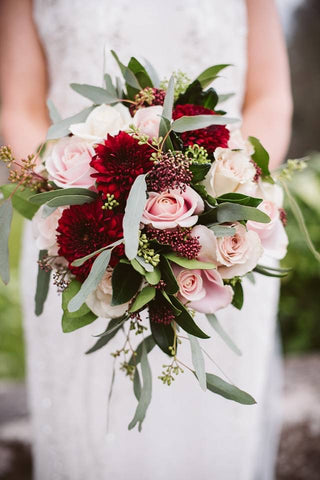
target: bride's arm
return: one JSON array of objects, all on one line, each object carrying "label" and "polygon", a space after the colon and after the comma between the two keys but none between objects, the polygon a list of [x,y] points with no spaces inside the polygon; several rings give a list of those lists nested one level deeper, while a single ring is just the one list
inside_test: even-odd
[{"label": "bride's arm", "polygon": [[45,137],[49,122],[46,105],[47,83],[46,65],[44,56],[32,17],[32,0],[0,0],[0,87],[1,109],[1,132],[4,142],[12,146],[16,156],[21,157],[33,152]]},{"label": "bride's arm", "polygon": [[273,0],[246,0],[248,11],[248,66],[246,94],[243,110],[243,132],[245,136],[250,135],[258,137],[270,153],[270,164],[273,169],[280,165],[283,160],[287,150],[290,137],[292,106],[289,69],[285,44],[275,5]]}]

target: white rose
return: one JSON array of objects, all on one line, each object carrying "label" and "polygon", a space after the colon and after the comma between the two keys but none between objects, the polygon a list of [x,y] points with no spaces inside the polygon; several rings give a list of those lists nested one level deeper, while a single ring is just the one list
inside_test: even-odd
[{"label": "white rose", "polygon": [[32,224],[33,234],[36,241],[36,245],[39,250],[48,250],[49,255],[57,255],[56,230],[58,226],[58,222],[60,218],[65,207],[58,207],[53,213],[48,216],[44,218],[42,215],[43,211],[43,206],[41,206],[34,216],[32,220]]},{"label": "white rose", "polygon": [[203,183],[208,193],[213,197],[217,197],[226,193],[235,192],[241,193],[250,191],[255,189],[255,183],[253,182],[256,172],[255,168],[251,161],[251,157],[243,150],[236,151],[228,148],[222,148],[218,147],[214,152],[215,159]]},{"label": "white rose", "polygon": [[146,135],[150,138],[158,137],[159,133],[159,129],[163,107],[161,106],[149,106],[151,107],[140,108],[135,114],[133,118],[133,123],[139,130],[142,134]]},{"label": "white rose", "polygon": [[254,150],[253,146],[249,140],[245,140],[243,137],[240,129],[233,129],[235,130],[230,130],[230,135],[228,143],[228,147],[231,149],[239,149],[245,151],[246,154],[250,156],[254,154]]},{"label": "white rose", "polygon": [[120,130],[125,130],[128,128],[131,118],[129,110],[121,104],[113,106],[102,104],[94,109],[88,116],[85,122],[76,124],[72,124],[69,128],[70,132],[74,135],[90,142],[97,143],[106,138],[108,134],[114,135],[118,134]]},{"label": "white rose", "polygon": [[96,290],[91,293],[87,298],[86,303],[93,313],[100,317],[107,318],[115,318],[120,316],[124,314],[128,307],[128,303],[123,304],[115,306],[111,306],[112,292],[112,286],[111,282],[112,274],[112,269],[108,268],[105,273],[101,281]]},{"label": "white rose", "polygon": [[275,203],[280,209],[283,205],[284,195],[283,190],[280,185],[276,184],[272,184],[268,182],[259,181],[258,185],[257,186],[256,196],[257,198],[261,198],[266,201],[269,201]]}]

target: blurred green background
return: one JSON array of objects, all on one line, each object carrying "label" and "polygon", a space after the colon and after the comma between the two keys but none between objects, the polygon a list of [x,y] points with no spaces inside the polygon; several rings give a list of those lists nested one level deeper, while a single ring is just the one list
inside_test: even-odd
[{"label": "blurred green background", "polygon": [[[291,188],[303,212],[312,239],[318,251],[320,250],[320,154],[309,152],[320,151],[319,121],[320,101],[320,64],[319,60],[320,42],[320,0],[307,0],[298,8],[288,35],[288,46],[291,68],[293,92],[295,108],[292,140],[288,158],[296,158],[310,154],[309,168],[295,176]],[[282,262],[283,266],[292,268],[292,273],[282,281],[279,311],[279,321],[285,354],[320,350],[320,266],[314,259],[308,250],[295,221],[288,208],[288,230],[290,245],[287,256]],[[19,260],[23,219],[15,213],[10,241],[11,279],[9,286],[5,287],[0,283],[0,378],[18,379],[24,377],[24,350],[19,299]]]}]

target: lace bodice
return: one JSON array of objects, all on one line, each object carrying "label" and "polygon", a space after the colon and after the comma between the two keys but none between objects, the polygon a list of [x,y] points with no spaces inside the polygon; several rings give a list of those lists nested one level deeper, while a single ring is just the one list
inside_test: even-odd
[{"label": "lace bodice", "polygon": [[108,51],[113,48],[125,62],[133,55],[142,58],[146,58],[154,64],[161,76],[167,76],[174,70],[182,69],[192,77],[208,66],[220,63],[230,63],[234,65],[223,73],[223,78],[220,82],[221,89],[225,92],[236,92],[235,96],[227,106],[230,113],[238,113],[242,102],[246,64],[246,12],[244,0],[228,0],[227,7],[225,0],[162,0],[158,2],[151,0],[98,0],[94,1],[80,0],[34,0],[34,15],[47,57],[51,84],[50,96],[63,115],[74,113],[87,102],[68,88],[68,83],[75,82],[101,85],[103,77],[103,62],[105,71],[114,75],[118,73],[117,66]]}]

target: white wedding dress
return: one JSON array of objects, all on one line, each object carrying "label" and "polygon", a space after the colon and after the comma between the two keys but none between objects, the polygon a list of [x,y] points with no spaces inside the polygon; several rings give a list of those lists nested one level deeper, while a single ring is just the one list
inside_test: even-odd
[{"label": "white wedding dress", "polygon": [[[164,386],[157,378],[166,359],[157,348],[149,356],[153,373],[153,398],[141,433],[126,429],[136,407],[131,381],[117,368],[113,394],[110,405],[110,421],[107,433],[107,400],[113,361],[110,353],[122,345],[122,339],[116,336],[108,347],[88,356],[83,354],[95,341],[92,335],[102,333],[107,320],[99,319],[91,325],[70,334],[62,334],[60,299],[52,286],[42,317],[33,315],[37,253],[29,226],[25,235],[22,269],[22,286],[28,361],[28,375],[30,406],[33,417],[35,480],[162,480],[167,477],[176,480],[264,480],[273,478],[274,457],[277,445],[277,370],[275,350],[275,331],[279,281],[256,275],[256,285],[245,282],[245,305],[241,312],[230,307],[218,314],[219,320],[243,352],[243,357],[236,357],[201,317],[202,327],[212,336],[205,347],[217,363],[236,385],[252,394],[258,403],[253,406],[239,405],[208,392],[204,393],[189,372],[180,375],[171,387]],[[104,52],[113,48],[124,62],[132,55],[150,59],[162,76],[168,76],[172,70],[182,69],[192,77],[208,66],[219,63],[230,63],[234,65],[223,72],[216,85],[222,92],[236,92],[225,106],[229,113],[239,116],[244,92],[246,68],[246,9],[244,0],[164,0],[157,2],[150,0],[93,0],[34,0],[34,16],[47,58],[50,81],[50,98],[64,117],[76,113],[87,103],[67,86],[72,82],[102,85]],[[118,74],[116,65],[110,55],[106,55],[105,70],[112,74]],[[206,369],[223,377],[219,369],[209,362]],[[187,359],[189,346],[184,345],[180,354]]]}]

